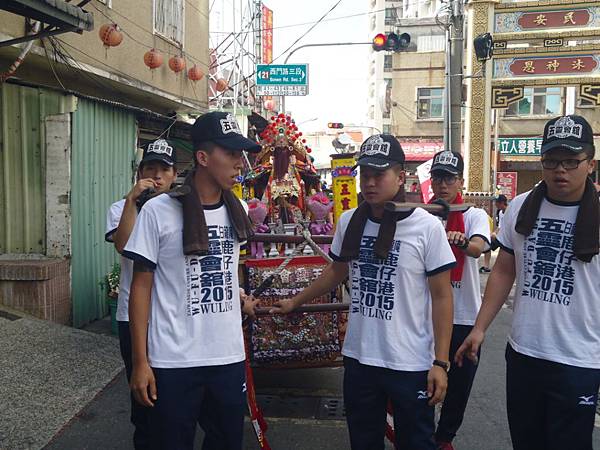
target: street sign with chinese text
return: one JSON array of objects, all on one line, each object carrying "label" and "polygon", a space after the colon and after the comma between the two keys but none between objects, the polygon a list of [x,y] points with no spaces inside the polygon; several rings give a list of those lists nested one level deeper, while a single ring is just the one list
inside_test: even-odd
[{"label": "street sign with chinese text", "polygon": [[539,156],[542,143],[542,138],[534,138],[524,137],[522,138],[500,138],[498,144],[501,155],[522,156]]},{"label": "street sign with chinese text", "polygon": [[300,96],[308,94],[308,64],[275,65],[257,64],[256,79],[257,95],[275,95]]}]

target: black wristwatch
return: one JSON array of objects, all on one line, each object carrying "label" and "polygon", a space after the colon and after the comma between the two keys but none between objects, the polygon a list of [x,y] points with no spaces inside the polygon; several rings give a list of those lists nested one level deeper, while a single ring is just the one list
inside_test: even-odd
[{"label": "black wristwatch", "polygon": [[433,361],[433,365],[436,366],[443,368],[446,372],[449,372],[450,368],[450,362],[449,362],[438,360],[437,359]]},{"label": "black wristwatch", "polygon": [[469,239],[465,239],[464,243],[462,245],[458,246],[457,247],[461,250],[466,250],[468,248],[470,241]]}]

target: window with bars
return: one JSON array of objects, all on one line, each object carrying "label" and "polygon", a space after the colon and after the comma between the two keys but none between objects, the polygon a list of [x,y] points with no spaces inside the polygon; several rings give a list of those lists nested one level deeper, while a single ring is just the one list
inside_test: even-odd
[{"label": "window with bars", "polygon": [[392,55],[384,55],[384,71],[391,71],[393,66],[393,62]]},{"label": "window with bars", "polygon": [[386,8],[385,11],[385,17],[384,21],[385,25],[394,25],[396,22],[396,9],[394,8]]},{"label": "window with bars", "polygon": [[524,88],[524,98],[519,101],[512,104],[505,110],[505,116],[510,117],[523,117],[549,115],[555,116],[561,114],[562,106],[562,89],[559,87]]},{"label": "window with bars", "polygon": [[184,31],[184,0],[154,0],[154,32],[183,47]]},{"label": "window with bars", "polygon": [[417,95],[417,115],[418,119],[437,119],[443,117],[443,108],[444,88],[418,88]]}]

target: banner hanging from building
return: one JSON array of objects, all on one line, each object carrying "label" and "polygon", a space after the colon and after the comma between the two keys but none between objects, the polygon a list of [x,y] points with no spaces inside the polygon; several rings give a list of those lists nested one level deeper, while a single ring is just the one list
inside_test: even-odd
[{"label": "banner hanging from building", "polygon": [[261,34],[262,38],[261,46],[262,44],[262,64],[270,64],[273,59],[273,11],[266,6],[262,5],[262,24],[261,28],[262,32]]}]

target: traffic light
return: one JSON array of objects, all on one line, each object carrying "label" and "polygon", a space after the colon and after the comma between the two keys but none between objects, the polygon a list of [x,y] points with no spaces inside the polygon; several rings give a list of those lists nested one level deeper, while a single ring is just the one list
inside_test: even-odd
[{"label": "traffic light", "polygon": [[492,58],[493,54],[493,39],[490,33],[486,33],[480,35],[475,38],[473,42],[474,48],[475,53],[478,61],[483,62],[488,60]]},{"label": "traffic light", "polygon": [[390,33],[386,35],[379,32],[373,39],[372,44],[373,50],[378,51],[388,51],[399,52],[405,50],[409,46],[411,38],[408,33],[396,34],[398,33]]},{"label": "traffic light", "polygon": [[380,51],[385,50],[385,46],[387,38],[385,34],[379,33],[373,39],[373,44],[372,42],[373,50],[378,51]]},{"label": "traffic light", "polygon": [[329,124],[328,122],[328,128],[335,129],[340,129],[344,128],[344,127],[343,123],[334,123],[330,122]]}]

